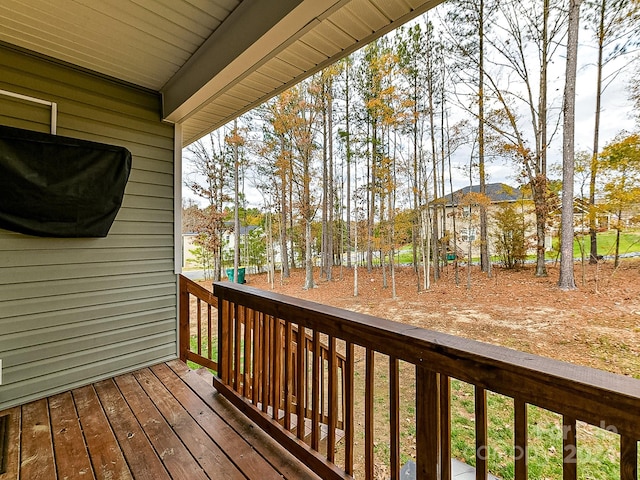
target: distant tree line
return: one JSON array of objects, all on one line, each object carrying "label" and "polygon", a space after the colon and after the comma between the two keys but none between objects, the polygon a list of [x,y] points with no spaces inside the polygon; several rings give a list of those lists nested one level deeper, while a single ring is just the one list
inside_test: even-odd
[{"label": "distant tree line", "polygon": [[[188,146],[185,164],[191,166],[185,185],[204,202],[192,212],[191,229],[201,234],[199,244],[210,253],[214,279],[219,279],[223,261],[223,232],[239,230],[243,215],[235,215],[233,228],[228,226],[228,212],[247,212],[247,192],[257,192],[266,268],[274,281],[277,272],[285,279],[293,268],[305,268],[305,288],[314,288],[314,266],[319,266],[320,277],[330,280],[344,268],[382,268],[385,285],[395,289],[395,260],[398,247],[411,244],[417,291],[429,287],[431,281],[438,281],[449,250],[456,252],[460,224],[446,225],[446,202],[463,170],[469,185],[480,185],[479,195],[455,200],[477,210],[480,226],[480,268],[491,276],[491,260],[489,223],[512,229],[507,217],[492,218],[488,213],[487,167],[497,161],[511,164],[514,182],[530,191],[535,221],[536,275],[546,276],[545,254],[550,212],[553,205],[551,146],[564,144],[564,178],[570,178],[571,187],[560,187],[573,198],[573,175],[577,168],[582,179],[588,178],[588,192],[581,192],[589,203],[590,259],[597,262],[597,217],[599,208],[613,209],[618,217],[640,197],[638,135],[629,128],[601,148],[600,123],[603,95],[622,74],[635,68],[637,41],[640,36],[640,2],[631,0],[535,0],[529,1],[449,0],[410,26],[402,27],[282,93],[230,125]],[[583,48],[579,40],[596,44],[595,89],[593,151],[574,153],[572,99],[575,95],[575,68]],[[629,86],[630,101],[640,107],[640,74]],[[522,257],[521,234],[511,233],[508,251]],[[573,241],[573,212],[563,220],[571,224],[564,234]],[[572,271],[566,272],[564,287],[572,287]],[[237,250],[235,266],[245,261]],[[508,265],[519,263],[509,256]]]}]

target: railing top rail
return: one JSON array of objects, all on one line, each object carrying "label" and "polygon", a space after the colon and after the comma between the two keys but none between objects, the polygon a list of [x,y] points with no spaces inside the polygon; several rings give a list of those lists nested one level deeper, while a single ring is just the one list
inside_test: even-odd
[{"label": "railing top rail", "polygon": [[181,288],[184,288],[187,292],[192,294],[204,301],[217,308],[218,299],[213,293],[187,277],[180,275],[180,284]]},{"label": "railing top rail", "polygon": [[226,282],[213,284],[215,296],[313,329],[402,360],[526,402],[600,426],[620,431],[640,440],[640,380],[591,368],[568,363],[477,341],[421,328],[242,285]]}]

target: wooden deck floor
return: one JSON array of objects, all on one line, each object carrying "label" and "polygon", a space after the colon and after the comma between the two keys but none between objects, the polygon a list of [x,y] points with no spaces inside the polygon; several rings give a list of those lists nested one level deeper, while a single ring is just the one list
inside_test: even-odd
[{"label": "wooden deck floor", "polygon": [[81,479],[114,480],[126,479],[173,480],[224,479],[314,479],[318,478],[233,407],[204,379],[181,362],[171,361],[1,412],[0,416],[8,415],[8,447],[5,459],[5,473],[0,474],[0,480],[19,479],[38,479],[44,480]]}]

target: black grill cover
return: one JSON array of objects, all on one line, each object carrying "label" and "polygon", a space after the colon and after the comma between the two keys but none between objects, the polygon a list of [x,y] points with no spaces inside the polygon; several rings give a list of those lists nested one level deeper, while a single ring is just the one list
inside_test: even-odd
[{"label": "black grill cover", "polygon": [[131,154],[126,148],[8,127],[0,126],[0,228],[27,234],[48,237],[106,237],[121,205],[131,166]]}]

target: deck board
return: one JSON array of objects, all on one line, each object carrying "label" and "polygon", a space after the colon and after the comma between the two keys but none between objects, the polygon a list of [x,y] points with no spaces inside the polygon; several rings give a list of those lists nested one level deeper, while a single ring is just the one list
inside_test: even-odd
[{"label": "deck board", "polygon": [[88,480],[95,479],[93,471],[76,411],[71,392],[66,392],[49,398],[49,410],[58,478],[68,479],[81,477]]},{"label": "deck board", "polygon": [[178,376],[175,372],[165,365],[161,364],[151,369],[171,391],[204,431],[221,447],[234,452],[236,465],[248,478],[268,480],[274,480],[282,478],[279,472],[269,466],[268,462],[245,440],[238,435],[225,421],[187,386]]},{"label": "deck board", "polygon": [[11,480],[19,478],[81,478],[103,480],[115,478],[126,480],[214,479],[219,478],[259,480],[292,479],[318,479],[314,474],[278,445],[231,405],[204,379],[181,362],[173,361],[116,377],[1,412],[0,416],[9,415],[9,447],[6,472],[0,475],[0,480]]},{"label": "deck board", "polygon": [[[20,478],[56,478],[56,472],[53,449],[53,442],[51,432],[47,400],[39,400],[22,406],[21,421],[22,436],[20,446]],[[11,472],[7,472],[3,475],[11,475]]]},{"label": "deck board", "polygon": [[[204,430],[198,427],[197,423],[163,385],[155,375],[148,370],[143,370],[133,374],[163,416],[170,422],[170,427],[192,455],[201,469],[205,472],[217,471],[221,478],[227,478],[231,480],[244,480],[244,476],[218,446],[207,434]],[[187,478],[199,478],[191,475],[195,475],[198,468],[194,466],[194,470]],[[178,451],[175,456],[179,456]]]},{"label": "deck board", "polygon": [[133,413],[128,407],[126,401],[112,379],[97,383],[94,386],[116,437],[118,445],[127,461],[128,467],[132,476],[137,480],[171,480],[169,475],[138,422]]},{"label": "deck board", "polygon": [[110,480],[114,479],[129,480],[133,478],[128,468],[122,451],[114,434],[95,390],[92,385],[73,390],[73,397],[88,449],[91,453],[90,458],[93,468],[94,475],[97,480]]},{"label": "deck board", "polygon": [[120,376],[115,379],[117,385],[127,400],[131,409],[138,420],[146,435],[166,467],[172,478],[188,478],[196,480],[203,480],[207,477],[197,462],[173,430],[156,406],[136,380],[132,374]]},{"label": "deck board", "polygon": [[168,364],[193,391],[197,393],[207,406],[217,412],[238,434],[255,448],[270,464],[275,466],[285,479],[316,480],[320,478],[312,472],[288,452],[283,455],[284,450],[263,431],[253,423],[248,421],[246,417],[221,395],[211,393],[212,386],[204,382],[201,376],[196,371],[190,370],[183,362],[172,362]]}]

